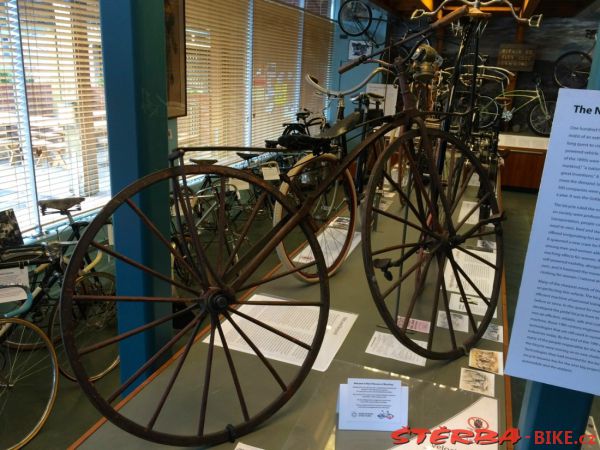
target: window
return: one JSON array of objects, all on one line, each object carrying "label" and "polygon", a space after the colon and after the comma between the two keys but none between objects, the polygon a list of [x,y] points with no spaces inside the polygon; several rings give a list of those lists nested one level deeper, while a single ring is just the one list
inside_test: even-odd
[{"label": "window", "polygon": [[38,199],[78,196],[87,197],[82,207],[87,211],[103,204],[110,196],[107,140],[98,0],[0,0],[0,31],[2,50],[0,58],[0,177],[2,181],[0,192],[0,210],[14,208],[21,227],[25,230],[39,230],[41,225],[60,218],[56,216],[40,217],[36,203]]},{"label": "window", "polygon": [[[188,101],[188,116],[178,119],[178,143],[182,146],[217,145],[240,146],[245,145],[264,146],[264,140],[279,137],[283,123],[294,121],[296,112],[303,106],[319,113],[325,101],[306,87],[302,77],[307,72],[318,77],[323,84],[328,84],[333,40],[333,24],[328,18],[331,8],[331,0],[285,0],[281,2],[266,0],[236,0],[229,2],[216,2],[208,0],[186,0],[186,34]],[[231,162],[236,158],[235,153],[213,154],[223,163]]]},{"label": "window", "polygon": [[[188,113],[186,117],[178,119],[178,142],[180,146],[201,145],[227,146],[249,144],[246,137],[249,131],[249,111],[247,99],[249,86],[249,67],[251,57],[248,53],[248,44],[250,37],[250,7],[247,0],[230,0],[226,2],[217,2],[213,0],[187,0],[186,5],[186,50]],[[228,154],[220,154],[218,158],[227,163]]]}]

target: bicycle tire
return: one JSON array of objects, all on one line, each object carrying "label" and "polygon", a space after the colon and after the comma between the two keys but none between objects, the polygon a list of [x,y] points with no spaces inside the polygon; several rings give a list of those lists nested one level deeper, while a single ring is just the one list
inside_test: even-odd
[{"label": "bicycle tire", "polygon": [[[435,129],[413,129],[403,134],[388,146],[378,162],[367,192],[362,233],[363,260],[368,283],[377,309],[392,334],[403,344],[415,353],[430,359],[455,359],[468,353],[481,337],[494,314],[499,296],[502,271],[502,217],[486,172],[474,154],[452,135]],[[384,176],[386,163],[399,152],[405,153],[410,165],[410,171],[406,187],[393,182],[397,196],[405,198],[404,205],[397,205],[385,211],[377,207],[374,199],[378,181]],[[479,280],[472,281],[461,266],[479,258],[485,259],[487,267],[493,271],[492,281],[486,290]],[[467,332],[455,331],[450,309],[450,291],[457,295],[454,305],[466,311]],[[459,210],[467,195],[477,194],[478,187],[469,187],[469,180],[478,174],[483,189],[474,206],[459,219]],[[496,253],[484,256],[463,247],[478,239],[493,240],[496,246]],[[477,219],[474,224],[458,233],[468,220],[479,211],[481,205],[489,202],[491,216],[484,220]],[[391,243],[385,240],[385,233],[374,233],[368,225],[375,215],[379,216],[379,226],[384,232],[392,227],[397,240]],[[447,156],[443,171],[438,175],[437,163],[439,150],[444,148]],[[481,315],[480,326],[475,318],[475,307],[471,310],[470,301],[478,302],[477,315]],[[442,330],[436,334],[437,325],[443,326],[445,318],[449,336]],[[433,144],[428,150],[421,132]],[[484,232],[484,224],[491,224],[493,229]]]},{"label": "bicycle tire", "polygon": [[[312,215],[314,222],[314,230],[318,235],[318,241],[324,256],[329,276],[333,276],[345,261],[354,236],[357,205],[356,193],[351,174],[346,169],[337,180],[335,186],[329,189],[315,200],[312,209]],[[279,191],[284,197],[292,196],[294,201],[299,205],[303,203],[304,198],[297,198],[296,193],[300,192],[310,199],[310,192],[319,185],[340,161],[333,155],[327,153],[319,156],[308,155],[301,159],[287,174],[292,186],[286,182],[281,184]],[[295,270],[311,260],[312,256],[303,243],[290,243],[290,246],[283,242],[277,246],[276,250],[280,261],[286,270]],[[298,279],[308,283],[319,281],[314,273],[297,270],[293,275]],[[285,211],[281,204],[276,204],[273,213],[273,225],[276,226],[283,218]],[[347,228],[335,228],[328,226],[339,216],[348,218]]]},{"label": "bicycle tire", "polygon": [[571,51],[560,56],[554,63],[554,80],[559,87],[567,88],[582,89],[587,87],[589,76],[591,71],[592,59],[588,54],[578,51]]},{"label": "bicycle tire", "polygon": [[[86,301],[74,303],[74,320],[77,324],[76,337],[79,346],[88,346],[100,341],[106,337],[114,335],[117,326],[115,305],[108,305],[103,302]],[[81,295],[116,295],[115,276],[106,272],[89,272],[77,278],[74,286],[75,292]],[[77,380],[71,368],[60,335],[60,309],[58,304],[54,310],[49,331],[49,337],[55,344],[55,350],[58,358],[60,373],[72,382]],[[115,369],[119,363],[119,356],[117,348],[109,348],[101,354],[94,354],[94,358],[86,363],[87,368],[94,367],[90,376],[90,381],[96,381]]]},{"label": "bicycle tire", "polygon": [[478,114],[478,119],[479,129],[485,129],[491,127],[495,123],[499,116],[499,106],[497,102],[492,98],[488,96],[478,96],[477,102]]},{"label": "bicycle tire", "polygon": [[[251,174],[229,167],[188,165],[157,171],[128,185],[103,207],[78,242],[65,275],[61,300],[61,320],[64,344],[74,373],[84,392],[95,407],[112,423],[132,434],[154,442],[178,446],[199,446],[216,444],[244,435],[269,418],[291,398],[308,374],[317,356],[327,325],[329,298],[327,274],[322,254],[306,218],[294,215],[295,209],[271,184]],[[112,393],[92,382],[81,359],[82,354],[91,350],[79,348],[74,338],[73,303],[79,300],[73,289],[78,275],[74,268],[102,232],[102,224],[107,217],[132,211],[134,224],[139,221],[146,247],[157,246],[166,256],[153,263],[139,261],[129,243],[117,241],[112,256],[162,289],[158,290],[124,293],[104,300],[124,304],[129,300],[155,305],[159,302],[170,304],[191,303],[183,312],[193,312],[194,318],[158,350],[149,352],[134,375],[121,373],[119,387]],[[165,230],[161,231],[153,218],[139,209],[148,194],[171,190],[178,199],[182,178],[211,175],[223,193],[225,184],[244,182],[260,191],[260,199],[241,228],[261,234],[256,244],[240,255],[239,262],[226,261],[223,252],[210,261],[195,242],[199,263],[194,267],[182,262],[198,281],[200,289],[181,286],[170,276],[169,255],[182,259],[173,249]],[[297,232],[308,241],[315,256],[314,270],[321,275],[318,292],[310,301],[276,300],[265,302],[246,297],[272,283],[289,282],[290,278],[274,272],[273,252],[278,240],[290,237]],[[254,314],[238,307],[258,309],[272,315],[283,307],[292,308],[294,314],[310,310],[315,319],[302,337],[289,336],[280,322],[253,322],[247,318]],[[266,359],[268,344],[248,331],[254,326],[276,335],[268,337],[289,345],[292,351],[300,351],[301,366]],[[257,211],[269,196],[282,203],[290,217],[274,229],[269,220],[259,227],[255,221]],[[140,325],[96,346],[113,345],[171,323],[179,313],[168,314],[150,322],[140,320]],[[135,397],[129,396],[127,390],[133,389],[141,374],[149,370],[178,343],[183,344],[179,351],[151,377],[152,383],[135,390]],[[232,327],[234,337],[246,343],[251,354],[228,350],[233,343],[220,319]],[[189,222],[182,229],[192,230],[194,218],[185,205],[182,220]],[[124,276],[125,287],[132,289],[129,279],[117,265],[116,286]],[[141,401],[145,404],[139,411],[131,410],[129,401]],[[171,291],[176,286],[185,290],[188,298],[176,296]],[[240,360],[244,360],[244,371],[253,373],[252,377],[243,376],[235,367],[240,367]],[[210,334],[201,331],[201,326],[210,317]],[[215,345],[216,336],[228,344],[222,347]],[[220,202],[218,215],[224,215],[225,202]],[[224,229],[219,229],[220,241],[224,241]],[[175,424],[166,417],[179,416]],[[206,335],[208,346],[200,341]],[[182,410],[195,412],[181,415]],[[101,252],[110,250],[100,245]],[[203,383],[197,383],[199,373]],[[162,213],[168,213],[167,204]],[[126,263],[133,260],[137,265]]]},{"label": "bicycle tire", "polygon": [[540,136],[550,136],[553,118],[556,105],[556,101],[546,101],[547,114],[543,112],[541,104],[539,102],[534,104],[530,110],[528,117],[528,122],[530,127],[533,132]]},{"label": "bicycle tire", "polygon": [[342,31],[349,36],[355,37],[365,34],[372,24],[372,11],[369,5],[360,0],[346,0],[341,6],[338,12],[338,23]]},{"label": "bicycle tire", "polygon": [[310,134],[307,132],[307,128],[303,125],[301,124],[297,124],[293,123],[295,124],[290,124],[285,127],[283,132],[282,134],[283,136],[300,134],[305,135]]},{"label": "bicycle tire", "polygon": [[[39,432],[49,417],[56,399],[59,380],[58,361],[52,344],[47,336],[40,328],[29,322],[18,318],[0,319],[0,328],[9,327],[8,331],[16,340],[19,336],[30,341],[30,335],[34,335],[44,344],[37,349],[25,352],[12,348],[0,344],[0,449],[20,449],[33,439]],[[22,388],[24,394],[18,394]],[[30,400],[24,402],[24,397]]]}]

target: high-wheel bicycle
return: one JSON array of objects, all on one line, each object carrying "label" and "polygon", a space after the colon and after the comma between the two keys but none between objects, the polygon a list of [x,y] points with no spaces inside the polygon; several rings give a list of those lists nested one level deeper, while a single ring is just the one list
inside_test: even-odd
[{"label": "high-wheel bicycle", "polygon": [[[312,227],[310,214],[314,201],[375,141],[399,128],[403,133],[384,150],[384,155],[405,150],[414,161],[408,182],[400,184],[397,195],[405,199],[403,208],[416,216],[405,218],[391,207],[388,211],[373,209],[372,214],[389,215],[403,228],[414,227],[423,235],[401,245],[418,258],[421,276],[419,284],[406,289],[412,297],[436,286],[432,271],[425,270],[429,261],[457,261],[452,258],[469,239],[485,234],[491,239],[501,234],[501,216],[495,203],[490,217],[462,230],[461,219],[455,219],[462,198],[466,197],[469,179],[478,175],[489,199],[491,188],[480,166],[472,158],[471,152],[446,133],[429,131],[419,113],[412,109],[383,121],[381,127],[347,155],[300,205],[293,203],[270,184],[252,174],[229,167],[180,165],[155,172],[129,185],[108,202],[80,239],[65,277],[61,313],[64,341],[75,373],[86,395],[103,415],[118,426],[142,438],[172,445],[209,445],[235,439],[253,430],[280,409],[296,392],[316,359],[327,325],[329,302],[328,271]],[[115,336],[84,349],[72,338],[74,302],[92,300],[76,293],[73,288],[77,275],[76,266],[90,247],[106,252],[154,289],[140,292],[118,291],[116,296],[94,296],[93,301],[187,305],[180,311],[155,318],[133,329],[119,330]],[[216,229],[220,250],[209,259],[193,232],[189,243],[180,250],[171,246],[168,226],[163,230],[160,217],[168,212],[168,205],[156,205],[146,212],[143,207],[155,193],[174,194],[177,220],[190,228],[195,223],[190,203],[183,193],[190,179],[211,176],[218,185],[248,183],[259,196],[241,225],[232,258],[225,250],[225,228]],[[134,372],[125,376],[118,387],[109,393],[90,381],[82,356],[92,356],[95,352],[173,322],[182,313],[194,316],[185,326],[177,331]],[[115,216],[115,227],[119,227],[119,216],[138,221],[156,257],[153,261],[138,257],[134,246],[125,240],[110,248],[100,242],[102,223]],[[289,239],[300,244],[307,242],[314,256],[314,260],[289,271],[277,264],[274,253],[278,244]],[[283,206],[283,217],[275,226],[255,227],[257,213],[270,197]],[[294,271],[312,271],[318,279],[303,300],[294,297]],[[492,315],[496,299],[488,300],[489,309],[476,329],[466,339],[455,332],[458,347],[465,349],[472,343],[472,334],[480,335]],[[171,277],[168,259],[178,260],[196,282],[190,287]],[[388,251],[371,245],[370,257],[391,259],[376,269],[386,276],[402,263],[382,254]],[[177,348],[170,364],[163,365],[152,375],[153,382],[136,389],[143,375]],[[290,299],[266,297],[270,286],[287,286]],[[465,6],[430,26],[431,32],[467,12]],[[142,411],[136,409],[129,390],[149,401]],[[444,357],[430,344],[416,350],[431,357]],[[499,284],[502,262],[496,259],[492,275],[494,287]],[[250,248],[242,249],[241,243],[252,228],[256,235]],[[402,60],[389,68],[398,67],[402,93],[408,92],[402,73]],[[277,356],[277,352],[297,355],[298,365]],[[306,324],[302,333],[291,331],[290,322]],[[438,157],[445,158],[443,176],[437,171]],[[218,215],[225,214],[225,198],[220,198]],[[177,429],[167,418],[177,413]],[[185,291],[185,295],[172,295],[172,287]],[[459,281],[470,284],[457,268]],[[392,273],[392,284],[404,282]],[[194,265],[185,254],[194,251]],[[466,295],[458,294],[461,302],[468,305]],[[366,197],[375,195],[370,187]],[[382,156],[376,166],[383,167]],[[379,169],[380,177],[388,173]]]}]

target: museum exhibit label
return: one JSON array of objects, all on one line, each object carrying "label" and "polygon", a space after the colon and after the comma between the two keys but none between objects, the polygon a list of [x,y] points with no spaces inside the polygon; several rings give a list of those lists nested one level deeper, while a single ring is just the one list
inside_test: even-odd
[{"label": "museum exhibit label", "polygon": [[584,392],[600,395],[600,282],[600,91],[560,89],[559,96],[526,257],[505,372],[510,375]]}]

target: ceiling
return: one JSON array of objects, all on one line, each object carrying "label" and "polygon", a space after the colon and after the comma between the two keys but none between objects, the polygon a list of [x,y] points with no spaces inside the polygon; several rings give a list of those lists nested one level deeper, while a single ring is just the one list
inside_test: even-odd
[{"label": "ceiling", "polygon": [[[513,0],[512,3],[523,17],[528,17],[534,14],[542,14],[546,17],[573,17],[583,12],[587,14],[600,11],[600,0]],[[403,16],[409,15],[416,9],[423,9],[434,10],[443,0],[371,0],[372,3],[394,15]],[[458,1],[453,3],[459,5],[462,4]],[[509,14],[507,10],[504,14]]]}]

